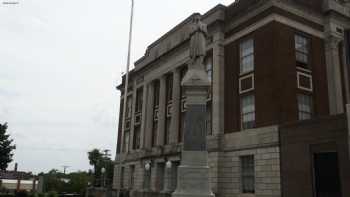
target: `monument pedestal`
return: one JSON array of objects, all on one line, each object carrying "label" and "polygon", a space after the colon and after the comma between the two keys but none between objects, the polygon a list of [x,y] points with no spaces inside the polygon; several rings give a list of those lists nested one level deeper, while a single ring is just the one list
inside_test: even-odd
[{"label": "monument pedestal", "polygon": [[208,157],[208,153],[204,151],[183,151],[182,154],[183,158],[182,159],[183,163],[179,166],[178,171],[178,183],[176,191],[172,195],[172,197],[212,197],[216,196],[212,193],[209,181],[209,167],[207,164]]},{"label": "monument pedestal", "polygon": [[186,112],[184,128],[184,135],[181,159],[181,164],[178,169],[177,188],[171,197],[214,197],[210,184],[208,160],[208,154],[206,142],[206,118],[207,116],[206,101],[208,94],[208,90],[211,84],[205,71],[203,62],[206,52],[206,44],[207,26],[200,21],[200,15],[195,15],[191,29],[190,55],[191,59],[189,68],[182,81],[182,85],[185,91],[187,108]]}]

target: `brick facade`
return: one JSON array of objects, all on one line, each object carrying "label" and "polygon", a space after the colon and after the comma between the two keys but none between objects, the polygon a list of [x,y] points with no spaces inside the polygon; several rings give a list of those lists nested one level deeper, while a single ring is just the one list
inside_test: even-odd
[{"label": "brick facade", "polygon": [[[210,178],[212,190],[219,197],[276,197],[301,194],[312,187],[313,182],[307,182],[300,189],[290,181],[298,182],[301,177],[293,177],[290,161],[298,160],[298,147],[292,146],[293,138],[289,139],[287,134],[293,133],[293,129],[298,130],[297,143],[306,143],[304,147],[312,143],[314,138],[318,139],[317,135],[301,135],[319,127],[321,134],[334,124],[325,124],[325,129],[317,120],[312,128],[304,127],[300,114],[307,103],[300,103],[299,96],[304,95],[311,98],[309,119],[318,120],[328,116],[336,116],[345,112],[345,105],[349,100],[349,66],[344,62],[343,37],[340,31],[350,28],[350,4],[333,0],[314,1],[298,0],[240,0],[228,6],[219,5],[202,15],[202,21],[208,25],[209,36],[207,40],[207,50],[213,63],[206,68],[211,74],[212,86],[208,101],[210,108],[207,123],[212,129],[208,131],[207,142],[209,156]],[[125,133],[119,123],[117,152],[114,179],[114,188],[128,190],[135,193],[150,192],[161,195],[170,195],[176,186],[177,166],[181,163],[182,133],[182,118],[186,113],[184,106],[186,98],[181,92],[181,73],[189,63],[189,42],[188,27],[192,19],[192,15],[149,46],[144,56],[135,62],[135,67],[130,73],[130,86],[129,95],[132,102],[130,109],[132,117],[126,122]],[[253,40],[253,69],[246,73],[241,73],[241,44],[249,39]],[[254,191],[244,191],[243,186],[243,157],[253,158],[254,170]],[[247,130],[243,127],[242,110],[242,98],[247,94],[254,95],[254,104],[248,109],[254,109],[254,121]],[[296,35],[301,35],[308,43],[305,47],[307,58],[305,65],[296,60]],[[253,87],[245,92],[240,89],[240,81],[247,76],[253,76]],[[136,112],[136,91],[143,87],[142,112]],[[342,155],[349,151],[344,140],[338,147]],[[311,88],[301,87],[299,78],[302,74]],[[167,89],[167,77],[172,76],[172,90]],[[342,177],[342,185],[349,179],[348,170]],[[135,136],[140,136],[139,149],[132,146],[137,140]],[[123,99],[124,83],[117,87],[121,91]],[[172,98],[165,99],[168,91],[172,91]],[[326,136],[324,140],[334,140],[334,136]],[[342,136],[347,129],[346,125],[341,130]],[[305,167],[305,162],[294,167]],[[171,169],[165,167],[170,161]],[[118,120],[123,120],[121,112]],[[146,171],[146,165],[150,167],[150,171]],[[291,189],[286,189],[291,184]]]}]

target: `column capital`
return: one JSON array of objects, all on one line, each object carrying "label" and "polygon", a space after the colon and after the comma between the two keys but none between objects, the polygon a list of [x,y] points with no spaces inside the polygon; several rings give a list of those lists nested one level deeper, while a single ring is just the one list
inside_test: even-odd
[{"label": "column capital", "polygon": [[331,33],[329,33],[326,37],[325,42],[326,40],[326,44],[330,45],[330,47],[334,48],[338,48],[338,44],[345,39],[343,38],[345,37],[340,37],[339,35],[335,35]]}]

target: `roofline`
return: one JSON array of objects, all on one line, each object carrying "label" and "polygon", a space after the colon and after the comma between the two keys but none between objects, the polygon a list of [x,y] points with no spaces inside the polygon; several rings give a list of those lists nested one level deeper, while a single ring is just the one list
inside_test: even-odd
[{"label": "roofline", "polygon": [[155,41],[150,44],[147,48],[145,54],[140,58],[134,62],[134,65],[139,64],[148,56],[150,49],[154,47],[162,41],[164,40],[170,35],[174,32],[182,27],[190,21],[191,21],[194,16],[199,15],[203,18],[205,18],[216,11],[222,9],[226,9],[226,6],[222,4],[217,4],[217,5],[209,10],[202,15],[200,13],[196,12],[192,14],[188,17],[182,21],[170,30],[164,34],[159,38]]}]

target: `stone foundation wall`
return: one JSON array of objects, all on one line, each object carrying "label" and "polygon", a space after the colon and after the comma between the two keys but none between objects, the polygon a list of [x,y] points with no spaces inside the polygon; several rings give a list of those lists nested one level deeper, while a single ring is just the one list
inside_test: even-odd
[{"label": "stone foundation wall", "polygon": [[210,152],[208,155],[208,162],[210,169],[209,174],[211,187],[214,194],[218,193],[218,179],[219,181],[218,169],[219,155],[222,153],[216,152]]},{"label": "stone foundation wall", "polygon": [[[248,194],[249,197],[281,197],[280,156],[278,126],[273,126],[269,127],[259,128],[223,135],[223,139],[220,143],[220,148],[211,150],[208,155],[208,162],[210,169],[209,175],[212,191],[219,197],[236,197],[247,196],[247,194],[242,194],[241,181],[242,174],[240,156],[254,155],[255,185],[255,194]],[[139,192],[143,190],[145,174],[144,173],[144,163],[141,159],[131,162],[127,162],[123,164],[124,168],[124,188]],[[164,177],[165,160],[169,159],[174,162],[179,161],[179,156],[173,156],[163,155],[159,154],[158,157],[153,157],[151,168],[151,178],[150,189],[154,192],[159,192],[163,189],[159,177]],[[130,187],[130,165],[135,166],[135,174],[134,187]],[[120,168],[116,170],[115,183],[116,187],[120,186],[120,177],[121,173]]]},{"label": "stone foundation wall", "polygon": [[241,165],[240,158],[241,156],[254,155],[255,171],[255,194],[252,196],[261,197],[281,197],[281,187],[280,168],[279,147],[275,147],[263,148],[252,149],[237,151],[227,152],[219,156],[219,176],[218,180],[219,188],[219,197],[238,197],[242,196],[241,181],[242,174],[241,171]]}]

